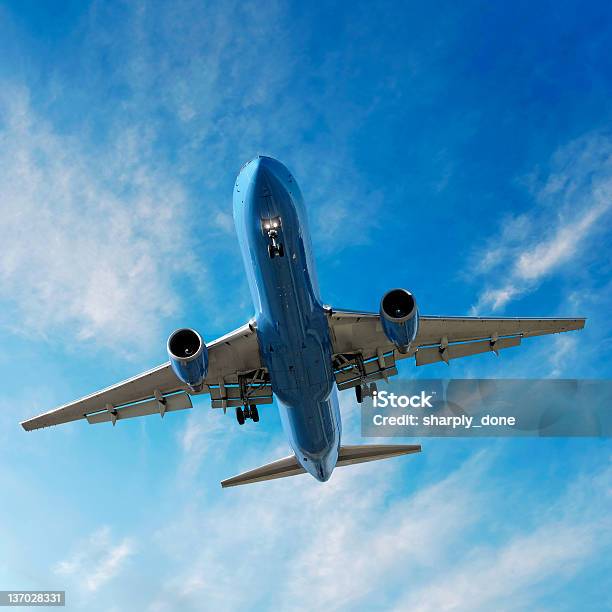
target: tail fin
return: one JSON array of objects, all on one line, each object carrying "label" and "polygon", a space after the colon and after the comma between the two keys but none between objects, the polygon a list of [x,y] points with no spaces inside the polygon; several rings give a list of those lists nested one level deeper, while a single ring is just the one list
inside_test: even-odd
[{"label": "tail fin", "polygon": [[[421,445],[353,445],[351,446],[341,446],[338,459],[337,466],[343,466],[389,458],[407,454],[421,452]],[[225,480],[220,483],[224,488],[290,476],[306,473],[306,470],[298,463],[295,454]]]}]

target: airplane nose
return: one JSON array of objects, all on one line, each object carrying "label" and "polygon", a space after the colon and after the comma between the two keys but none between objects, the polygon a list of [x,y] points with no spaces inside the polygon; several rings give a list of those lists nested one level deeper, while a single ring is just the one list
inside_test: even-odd
[{"label": "airplane nose", "polygon": [[252,161],[256,164],[256,172],[275,177],[276,180],[289,188],[290,186],[295,184],[295,180],[290,171],[282,162],[272,157],[260,155]]},{"label": "airplane nose", "polygon": [[275,181],[275,174],[273,171],[272,167],[267,158],[263,157],[260,157],[255,160],[253,169],[252,180],[259,195],[264,197],[270,194],[273,184]]},{"label": "airplane nose", "polygon": [[256,204],[259,211],[256,215],[262,218],[284,217],[293,206],[292,197],[285,179],[285,169],[281,163],[272,158],[261,156],[255,160],[251,178],[252,192],[256,199]]},{"label": "airplane nose", "polygon": [[248,185],[254,189],[254,195],[262,198],[266,198],[270,196],[274,198],[287,199],[287,195],[291,199],[293,194],[296,190],[296,185],[288,169],[279,161],[271,157],[259,155],[248,162],[241,170],[238,181],[239,185],[241,181],[240,177],[242,177],[242,185],[240,185],[240,191],[246,191]]},{"label": "airplane nose", "polygon": [[269,175],[274,174],[274,167],[281,164],[272,158],[264,156],[259,156],[250,161],[246,166],[252,165],[252,169],[253,177],[261,175]]}]

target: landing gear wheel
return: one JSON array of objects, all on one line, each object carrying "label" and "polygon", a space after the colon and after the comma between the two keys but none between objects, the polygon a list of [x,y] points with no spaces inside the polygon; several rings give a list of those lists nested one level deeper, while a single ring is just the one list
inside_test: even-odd
[{"label": "landing gear wheel", "polygon": [[284,257],[284,248],[282,244],[274,242],[274,243],[268,245],[268,254],[271,259],[275,258],[276,256],[280,257]]},{"label": "landing gear wheel", "polygon": [[372,397],[374,393],[377,393],[378,391],[376,383],[371,383],[369,389],[369,395]]},{"label": "landing gear wheel", "polygon": [[245,423],[245,415],[241,407],[236,407],[236,417],[239,424],[242,425]]},{"label": "landing gear wheel", "polygon": [[355,387],[355,393],[357,402],[361,404],[363,400],[363,390],[361,385],[359,385]]},{"label": "landing gear wheel", "polygon": [[259,416],[257,407],[255,405],[251,405],[250,410],[250,417],[253,421],[254,422],[259,422]]}]

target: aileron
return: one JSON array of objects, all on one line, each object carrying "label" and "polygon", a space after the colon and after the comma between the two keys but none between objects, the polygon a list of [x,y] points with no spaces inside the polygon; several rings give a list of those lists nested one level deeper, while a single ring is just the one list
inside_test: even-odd
[{"label": "aileron", "polygon": [[584,328],[585,318],[542,318],[454,317],[421,316],[419,322],[419,331],[415,343],[419,346],[439,344],[442,338],[446,336],[449,342],[463,342],[483,339],[496,334],[500,337],[519,335],[526,337],[557,333]]}]

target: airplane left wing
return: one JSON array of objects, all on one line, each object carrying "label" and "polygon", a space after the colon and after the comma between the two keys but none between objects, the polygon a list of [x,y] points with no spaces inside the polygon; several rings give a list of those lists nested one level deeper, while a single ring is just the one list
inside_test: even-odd
[{"label": "airplane left wing", "polygon": [[582,329],[585,323],[585,318],[545,318],[457,317],[420,316],[417,336],[406,355],[398,352],[383,331],[379,314],[373,313],[352,311],[330,310],[329,320],[332,337],[336,378],[339,389],[346,389],[367,382],[385,378],[397,374],[396,360],[414,356],[417,366],[443,361],[447,363],[453,359],[491,351],[496,353],[500,350],[517,346],[521,343],[522,338]]},{"label": "airplane left wing", "polygon": [[[117,420],[156,413],[163,415],[168,412],[192,407],[189,388],[177,378],[168,362],[134,377],[20,423],[26,431],[65,423],[85,418],[91,424],[111,421],[114,425]],[[198,394],[210,393],[215,408],[235,405],[235,396],[246,394],[255,396],[248,399],[250,403],[271,403],[272,394],[267,375],[261,364],[256,332],[247,324],[207,345],[209,358],[209,366],[204,387]]]}]

